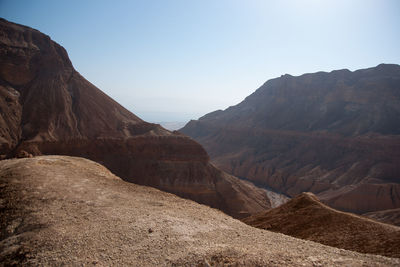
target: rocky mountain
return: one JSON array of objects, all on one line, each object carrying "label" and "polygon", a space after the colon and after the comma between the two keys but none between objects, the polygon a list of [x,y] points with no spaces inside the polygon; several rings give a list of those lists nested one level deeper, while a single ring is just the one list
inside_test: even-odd
[{"label": "rocky mountain", "polygon": [[398,227],[378,222],[361,216],[335,210],[321,203],[313,193],[303,193],[295,198],[277,208],[243,219],[244,222],[252,226],[273,231],[282,233],[304,239],[310,240],[331,246],[366,253],[377,254],[400,258],[400,228]]},{"label": "rocky mountain", "polygon": [[251,227],[216,210],[156,189],[125,182],[97,163],[85,159],[62,156],[40,156],[32,158],[5,160],[0,161],[0,226],[0,262],[6,266],[14,265],[21,266],[199,266],[399,266],[400,259],[358,253],[335,248]]},{"label": "rocky mountain", "polygon": [[395,226],[400,226],[400,209],[388,209],[390,210],[385,210],[381,211],[371,212],[363,214],[363,216],[364,216],[383,222],[390,224],[397,225]]},{"label": "rocky mountain", "polygon": [[210,163],[207,153],[198,143],[183,135],[166,130],[159,125],[145,122],[121,106],[85,79],[74,69],[65,49],[40,32],[36,30],[0,19],[0,152],[1,158],[18,156],[22,157],[45,154],[58,154],[85,157],[99,162],[124,179],[135,183],[152,186],[218,208],[235,217],[243,217],[263,210],[271,206],[265,190],[256,187],[250,183],[242,181],[217,169]]},{"label": "rocky mountain", "polygon": [[400,208],[400,65],[382,64],[376,67],[354,71],[344,70],[306,74],[296,77],[285,75],[268,81],[242,102],[223,111],[219,110],[208,114],[196,121],[190,121],[181,131],[202,144],[217,167],[231,174],[248,179],[293,197],[302,192],[310,191],[317,195],[322,201],[337,209],[359,213]]}]

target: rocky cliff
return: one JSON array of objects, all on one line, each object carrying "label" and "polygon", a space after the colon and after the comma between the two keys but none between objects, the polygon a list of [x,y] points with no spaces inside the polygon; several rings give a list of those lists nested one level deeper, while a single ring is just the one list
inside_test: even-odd
[{"label": "rocky cliff", "polygon": [[338,209],[360,213],[397,208],[400,208],[400,65],[382,64],[376,67],[354,71],[344,70],[306,74],[296,77],[285,75],[268,81],[242,102],[223,111],[215,111],[187,124],[181,131],[192,137],[204,146],[214,163],[223,170],[237,176],[246,178],[292,196],[307,191],[315,193],[321,200]]},{"label": "rocky cliff", "polygon": [[36,30],[0,19],[0,104],[0,154],[2,158],[46,154],[61,154],[85,157],[99,162],[127,181],[156,187],[222,210],[233,216],[240,217],[246,216],[270,207],[270,203],[265,191],[220,171],[211,165],[207,153],[200,145],[186,136],[168,131],[158,125],[145,122],[121,106],[85,79],[74,69],[65,49],[40,32]]}]

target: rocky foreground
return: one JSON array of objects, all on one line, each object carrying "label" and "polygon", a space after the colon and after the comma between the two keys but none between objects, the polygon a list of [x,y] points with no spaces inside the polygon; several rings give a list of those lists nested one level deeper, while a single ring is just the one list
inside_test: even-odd
[{"label": "rocky foreground", "polygon": [[0,261],[3,265],[13,264],[30,266],[79,265],[118,266],[126,265],[147,266],[280,266],[399,266],[400,260],[381,256],[362,254],[326,246],[276,233],[251,227],[216,210],[152,188],[125,182],[100,165],[86,159],[62,156],[43,156],[32,158],[6,160],[0,161],[1,230]]}]

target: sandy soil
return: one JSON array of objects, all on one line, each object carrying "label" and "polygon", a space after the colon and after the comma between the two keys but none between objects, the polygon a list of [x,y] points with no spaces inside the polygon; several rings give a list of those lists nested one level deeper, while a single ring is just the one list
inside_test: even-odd
[{"label": "sandy soil", "polygon": [[216,210],[155,189],[128,183],[123,181],[98,164],[85,159],[60,156],[45,156],[26,159],[0,161],[0,206],[1,217],[0,261],[2,266],[12,264],[35,266],[80,266],[85,265],[110,266],[284,266],[400,266],[400,260],[381,256],[363,254],[330,247],[251,227]]}]

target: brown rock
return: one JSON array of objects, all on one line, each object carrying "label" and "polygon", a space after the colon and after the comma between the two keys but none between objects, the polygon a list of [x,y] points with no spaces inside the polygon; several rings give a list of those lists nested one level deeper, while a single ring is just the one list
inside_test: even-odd
[{"label": "brown rock", "polygon": [[[31,266],[84,266],[94,264],[101,266],[216,266],[399,266],[400,259],[358,253],[335,248],[251,227],[216,210],[155,189],[124,182],[101,165],[85,159],[62,156],[41,156],[32,158],[6,160],[0,161],[0,227],[9,231],[0,231],[0,261],[2,265]],[[148,234],[149,228],[153,229],[154,233]]]},{"label": "brown rock", "polygon": [[17,154],[16,155],[17,158],[28,158],[32,157],[32,154],[29,153],[24,150],[19,150]]},{"label": "brown rock", "polygon": [[400,257],[400,228],[395,226],[382,223],[360,216],[335,210],[321,203],[313,193],[303,193],[280,207],[243,219],[244,222],[252,226],[273,231],[282,233],[296,237],[317,242],[331,246],[365,253],[378,254],[393,257]]},{"label": "brown rock", "polygon": [[6,156],[7,153],[12,150],[12,148],[16,146],[20,138],[21,132],[20,127],[22,108],[18,100],[20,95],[18,91],[9,86],[0,83],[0,135],[0,155]]},{"label": "brown rock", "polygon": [[0,154],[2,158],[6,156],[23,156],[49,154],[59,154],[85,157],[99,162],[124,179],[135,183],[153,186],[222,210],[235,217],[242,217],[259,212],[271,206],[265,191],[243,182],[222,172],[211,165],[207,153],[199,144],[184,135],[169,132],[159,125],[145,122],[124,108],[85,79],[74,69],[64,48],[53,41],[47,36],[36,30],[0,19],[0,109]]},{"label": "brown rock", "polygon": [[399,185],[400,181],[400,65],[382,64],[376,67],[352,72],[345,70],[333,71],[329,73],[321,72],[294,77],[289,75],[270,80],[239,104],[222,111],[213,112],[204,116],[197,121],[190,121],[181,131],[193,138],[204,146],[216,166],[231,174],[251,180],[293,197],[304,191],[311,191],[334,208],[359,213],[396,208],[400,207]]},{"label": "brown rock", "polygon": [[362,215],[382,222],[395,225],[398,226],[400,226],[400,209],[388,209],[390,210],[385,210],[374,212],[366,213]]}]

